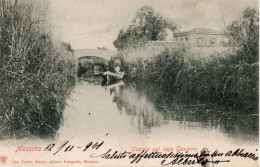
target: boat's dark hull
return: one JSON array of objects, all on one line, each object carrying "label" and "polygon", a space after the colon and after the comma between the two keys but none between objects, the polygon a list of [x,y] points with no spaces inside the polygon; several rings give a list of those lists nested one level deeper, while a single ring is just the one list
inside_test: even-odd
[{"label": "boat's dark hull", "polygon": [[123,79],[123,75],[118,76],[110,75],[107,74],[107,80],[119,80]]}]

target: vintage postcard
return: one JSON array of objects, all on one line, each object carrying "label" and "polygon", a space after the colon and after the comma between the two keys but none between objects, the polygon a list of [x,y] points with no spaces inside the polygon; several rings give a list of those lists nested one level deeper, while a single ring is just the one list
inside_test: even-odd
[{"label": "vintage postcard", "polygon": [[49,0],[0,0],[0,166],[157,166],[226,167],[259,167],[259,0],[253,0]]}]

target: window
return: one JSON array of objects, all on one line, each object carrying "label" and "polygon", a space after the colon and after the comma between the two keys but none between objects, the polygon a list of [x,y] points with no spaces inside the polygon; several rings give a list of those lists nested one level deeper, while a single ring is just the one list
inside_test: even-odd
[{"label": "window", "polygon": [[183,41],[183,38],[181,38],[181,41]]},{"label": "window", "polygon": [[202,38],[197,38],[197,43],[200,44],[202,43]]},{"label": "window", "polygon": [[215,44],[215,38],[211,38],[210,40],[210,44]]},{"label": "window", "polygon": [[187,42],[188,41],[188,37],[186,37]]}]

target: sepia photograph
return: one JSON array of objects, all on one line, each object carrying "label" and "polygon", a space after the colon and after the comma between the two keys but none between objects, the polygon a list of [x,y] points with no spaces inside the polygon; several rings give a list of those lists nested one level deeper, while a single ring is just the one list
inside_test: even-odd
[{"label": "sepia photograph", "polygon": [[0,166],[120,166],[124,167],[135,166],[158,167],[162,166],[221,167],[259,167],[259,0],[253,0],[0,0]]}]

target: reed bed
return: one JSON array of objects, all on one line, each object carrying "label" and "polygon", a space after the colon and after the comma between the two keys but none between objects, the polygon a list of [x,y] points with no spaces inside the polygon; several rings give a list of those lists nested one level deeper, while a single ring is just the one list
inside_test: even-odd
[{"label": "reed bed", "polygon": [[193,104],[201,103],[214,105],[216,104],[228,108],[236,108],[248,112],[258,112],[258,62],[250,63],[243,59],[243,55],[241,49],[235,48],[219,52],[210,53],[197,51],[192,49],[178,48],[172,49],[158,50],[147,48],[140,48],[138,49],[132,49],[121,52],[113,59],[119,59],[122,61],[122,65],[127,75],[127,80],[135,82],[141,82],[144,84],[154,84],[155,88],[161,89],[165,90],[165,96],[171,97],[178,100],[180,103]]},{"label": "reed bed", "polygon": [[68,52],[64,46],[52,38],[52,34],[47,21],[47,6],[44,4],[36,4],[36,1],[22,1],[0,0],[0,69],[1,73],[0,78],[0,130],[1,138],[11,138],[28,137],[33,135],[45,137],[54,135],[59,126],[62,116],[62,112],[66,104],[66,99],[70,96],[71,88],[74,82],[74,64],[72,58],[72,53]]}]

